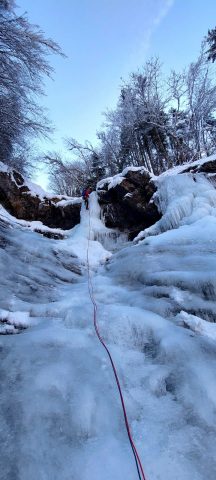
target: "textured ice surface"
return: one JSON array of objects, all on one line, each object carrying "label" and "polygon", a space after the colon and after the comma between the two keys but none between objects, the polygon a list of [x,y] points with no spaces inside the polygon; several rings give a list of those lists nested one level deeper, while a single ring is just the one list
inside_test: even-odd
[{"label": "textured ice surface", "polygon": [[[215,324],[208,323],[209,328],[204,328],[215,312],[215,222],[213,210],[191,222],[188,215],[184,216],[172,227],[156,236],[152,235],[136,245],[129,245],[112,256],[110,251],[120,247],[120,241],[126,242],[116,232],[106,229],[100,219],[100,213],[95,195],[91,195],[90,204],[91,218],[83,208],[81,224],[67,233],[68,238],[58,242],[45,238],[10,218],[0,218],[0,258],[1,278],[0,301],[0,326],[13,334],[0,336],[0,471],[2,480],[137,480],[137,474],[127,438],[116,386],[107,356],[98,342],[92,324],[92,307],[88,295],[86,268],[86,249],[89,244],[95,295],[98,303],[98,318],[101,334],[111,350],[120,376],[132,432],[149,480],[216,480],[215,443],[216,435],[216,345],[213,333]],[[164,207],[164,215],[172,200],[171,196]],[[207,197],[203,188],[204,204]],[[213,201],[210,193],[208,202]]]}]

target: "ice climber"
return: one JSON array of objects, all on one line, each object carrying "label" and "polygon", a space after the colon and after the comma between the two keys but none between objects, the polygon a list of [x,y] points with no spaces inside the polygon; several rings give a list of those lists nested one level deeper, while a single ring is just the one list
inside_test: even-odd
[{"label": "ice climber", "polygon": [[83,199],[85,203],[86,208],[88,211],[89,207],[89,196],[92,190],[90,187],[87,187],[87,188],[83,190],[82,195]]}]

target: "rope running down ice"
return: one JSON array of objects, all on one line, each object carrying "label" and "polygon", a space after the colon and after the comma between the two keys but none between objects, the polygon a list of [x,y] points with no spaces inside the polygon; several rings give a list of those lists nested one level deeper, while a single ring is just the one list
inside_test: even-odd
[{"label": "rope running down ice", "polygon": [[87,251],[87,264],[88,284],[88,288],[89,294],[93,307],[93,318],[95,331],[98,338],[100,342],[106,351],[110,361],[113,371],[118,389],[120,397],[124,418],[126,428],[129,441],[132,449],[136,464],[139,480],[146,480],[143,467],[136,447],[131,434],[129,423],[127,415],[126,408],[122,391],[116,368],[110,352],[104,341],[101,336],[100,333],[97,321],[97,304],[95,299],[90,269],[89,253],[90,243],[90,232],[91,228],[90,217],[90,208],[89,210],[89,229]]}]

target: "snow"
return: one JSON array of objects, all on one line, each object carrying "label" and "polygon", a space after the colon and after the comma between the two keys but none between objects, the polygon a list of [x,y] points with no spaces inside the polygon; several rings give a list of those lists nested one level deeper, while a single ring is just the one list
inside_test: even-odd
[{"label": "snow", "polygon": [[[158,181],[158,188],[156,202],[163,215],[161,219],[153,226],[140,233],[134,241],[139,244],[134,248],[145,252],[145,265],[136,254],[132,272],[134,278],[138,278],[142,282],[151,285],[148,289],[156,295],[165,295],[163,301],[166,314],[177,309],[186,309],[193,314],[200,316],[205,320],[216,321],[215,308],[216,282],[215,276],[216,262],[216,249],[215,245],[216,229],[216,191],[210,182],[201,174],[180,174],[182,175],[160,177]],[[163,303],[160,299],[160,308]]]},{"label": "snow", "polygon": [[115,175],[110,181],[108,185],[108,190],[109,190],[116,187],[117,185],[121,184],[124,179],[124,177],[123,176],[119,174],[120,175]]},{"label": "snow", "polygon": [[29,312],[22,311],[18,312],[11,312],[3,310],[0,309],[0,334],[17,333],[21,327],[21,329],[23,329],[31,326],[35,324],[35,323],[32,319],[30,320],[29,316]]},{"label": "snow", "polygon": [[73,197],[66,200],[61,200],[55,204],[58,207],[63,206],[61,207],[65,207],[71,205],[78,204],[82,203],[82,198],[80,197]]},{"label": "snow", "polygon": [[[123,170],[122,175],[125,176],[131,171],[132,172],[137,172],[142,173],[140,174],[147,173],[149,176],[149,171],[144,167],[143,166],[139,167],[138,167],[131,166],[127,167]],[[151,177],[153,177],[155,176],[151,174]]]},{"label": "snow", "polygon": [[54,235],[56,234],[62,236],[62,237],[66,236],[68,231],[57,228],[51,228],[45,225],[40,221],[30,221],[14,218],[10,213],[6,211],[2,205],[0,205],[0,218],[3,218],[9,222],[15,223],[27,229],[41,233],[51,233]]},{"label": "snow", "polygon": [[23,186],[27,186],[29,190],[28,192],[25,192],[25,194],[28,194],[34,197],[38,197],[42,202],[46,199],[51,200],[55,199],[59,199],[59,201],[53,204],[56,206],[60,206],[64,207],[69,205],[78,204],[82,202],[82,198],[80,197],[71,197],[64,195],[58,195],[51,193],[46,192],[43,188],[25,178]]},{"label": "snow", "polygon": [[68,205],[78,204],[82,202],[82,198],[80,197],[70,197],[66,195],[57,195],[53,193],[50,193],[46,191],[40,186],[36,184],[28,179],[23,177],[23,181],[22,185],[21,185],[17,183],[13,173],[14,169],[1,162],[0,163],[0,172],[7,173],[11,175],[13,181],[17,186],[18,188],[23,187],[27,187],[28,191],[22,193],[25,195],[30,195],[33,197],[37,197],[42,201],[49,199],[47,200],[59,199],[58,203],[54,203],[54,205],[64,207]]},{"label": "snow", "polygon": [[[97,184],[97,190],[102,189],[106,184],[108,189],[109,190],[116,187],[118,185],[123,181],[128,173],[128,172],[132,171],[133,172],[139,172],[142,174],[147,172],[148,171],[144,168],[146,167],[138,167],[128,166],[130,167],[126,167],[122,172],[122,173],[117,174],[112,177],[108,177],[99,181]],[[151,175],[151,179],[155,178],[155,177],[152,173]]]},{"label": "snow", "polygon": [[108,190],[112,189],[113,188],[117,185],[122,184],[120,183],[124,180],[124,176],[121,174],[117,174],[112,177],[108,177],[102,180],[97,183],[97,190],[100,189],[104,189],[102,188],[106,185],[108,185]]},{"label": "snow", "polygon": [[[43,188],[27,179],[25,179],[24,182],[25,183],[21,186],[27,186],[29,190],[29,192],[24,192],[34,197],[39,197],[41,201],[42,199],[43,201],[44,197],[48,198],[49,194]],[[51,196],[53,197],[53,193]]]},{"label": "snow", "polygon": [[7,173],[8,173],[9,167],[5,164],[1,162],[0,163],[0,172]]},{"label": "snow", "polygon": [[142,233],[142,240],[132,245],[116,231],[108,229],[103,225],[96,193],[90,194],[90,213],[82,204],[80,224],[67,232],[67,238],[57,242],[37,234],[31,228],[0,210],[0,262],[1,274],[0,309],[0,362],[1,393],[0,400],[0,438],[1,446],[0,467],[2,479],[37,480],[41,478],[57,480],[110,480],[137,479],[136,468],[127,437],[117,390],[108,357],[95,336],[92,306],[88,293],[86,260],[88,247],[93,286],[97,305],[98,322],[101,334],[112,353],[122,385],[132,434],[149,480],[215,480],[216,472],[215,448],[216,430],[216,340],[215,328],[216,271],[216,243],[215,189],[202,174],[183,174],[179,177],[166,175],[156,180],[158,184],[157,202],[163,216],[156,226]]},{"label": "snow", "polygon": [[[201,219],[210,216],[216,217],[216,191],[214,187],[207,179],[204,175],[200,174],[183,173],[180,175],[160,176],[155,183],[157,184],[158,189],[153,198],[159,210],[163,215],[161,219],[156,224],[142,232],[141,231],[134,241],[138,241],[149,235],[157,235],[162,232],[171,229],[175,229],[183,225],[185,231],[187,225],[195,224],[198,221],[198,225]],[[210,226],[212,223],[210,218],[210,220]],[[179,239],[179,231],[177,235]]]},{"label": "snow", "polygon": [[17,327],[26,327],[30,325],[29,318],[29,312],[7,312],[3,310],[0,310],[0,316],[1,320],[7,321],[10,325],[13,325]]},{"label": "snow", "polygon": [[182,311],[176,316],[176,320],[186,325],[193,331],[202,335],[205,335],[215,341],[216,341],[216,324],[214,323],[210,323],[194,315],[189,314],[186,312]]},{"label": "snow", "polygon": [[213,155],[206,157],[204,157],[200,159],[193,162],[191,162],[176,166],[162,173],[160,176],[161,177],[180,174],[182,172],[183,172],[190,167],[191,168],[198,167],[203,165],[211,161],[215,161],[216,159],[216,154],[213,154]]},{"label": "snow", "polygon": [[[99,241],[97,241],[97,236],[111,232],[105,227],[100,218],[100,208],[97,201],[97,197],[94,191],[90,196],[89,200],[90,206],[91,216],[89,216],[89,211],[85,207],[84,202],[81,211],[81,222],[71,230],[71,234],[68,238],[63,247],[64,251],[70,252],[78,257],[83,264],[86,264],[87,253],[87,249],[89,249],[89,259],[92,267],[95,267],[99,264],[107,260],[111,255],[111,253],[105,249]],[[62,249],[61,244],[59,249]]]}]

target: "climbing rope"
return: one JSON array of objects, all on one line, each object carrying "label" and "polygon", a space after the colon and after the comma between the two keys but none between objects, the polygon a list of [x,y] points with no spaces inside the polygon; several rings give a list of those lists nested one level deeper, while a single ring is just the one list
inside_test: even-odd
[{"label": "climbing rope", "polygon": [[130,429],[125,403],[121,387],[116,368],[110,352],[107,346],[101,336],[98,325],[97,320],[97,304],[94,296],[94,292],[90,268],[89,254],[90,242],[90,226],[91,228],[90,219],[90,207],[89,210],[89,229],[87,251],[87,264],[88,284],[88,288],[89,294],[93,307],[93,321],[96,334],[100,342],[107,353],[112,367],[118,389],[120,397],[126,429],[129,441],[131,446],[135,461],[138,474],[139,480],[146,480],[143,467],[136,447],[134,442],[132,436]]}]

